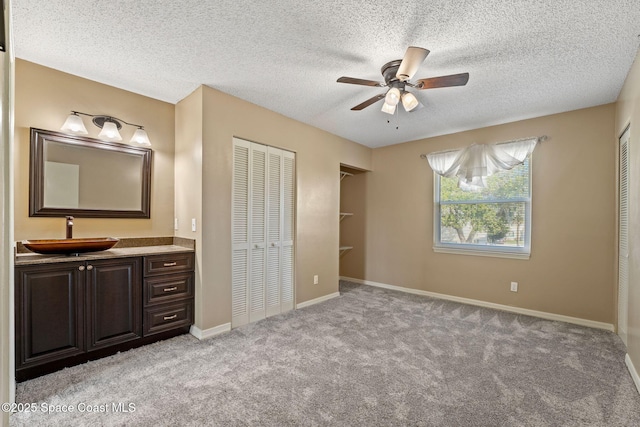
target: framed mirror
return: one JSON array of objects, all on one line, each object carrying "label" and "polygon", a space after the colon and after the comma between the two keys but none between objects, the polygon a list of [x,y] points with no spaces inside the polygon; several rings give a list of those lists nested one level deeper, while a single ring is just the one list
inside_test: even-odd
[{"label": "framed mirror", "polygon": [[152,153],[151,149],[103,141],[87,137],[31,128],[30,141],[30,196],[29,217],[56,217],[70,215],[77,217],[115,218],[150,218],[151,165]]}]

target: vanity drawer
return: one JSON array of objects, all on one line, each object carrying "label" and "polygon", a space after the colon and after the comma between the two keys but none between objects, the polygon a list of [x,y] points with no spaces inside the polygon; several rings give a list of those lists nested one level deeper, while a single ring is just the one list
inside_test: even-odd
[{"label": "vanity drawer", "polygon": [[193,297],[194,293],[194,273],[188,273],[176,274],[145,278],[144,281],[144,305],[150,305],[160,303],[165,303],[181,299]]},{"label": "vanity drawer", "polygon": [[143,336],[147,336],[173,329],[188,326],[193,323],[193,300],[191,299],[180,303],[159,305],[144,309]]},{"label": "vanity drawer", "polygon": [[195,261],[194,252],[184,253],[168,254],[148,256],[144,256],[144,277],[155,275],[168,274],[180,272],[187,272],[194,271]]}]

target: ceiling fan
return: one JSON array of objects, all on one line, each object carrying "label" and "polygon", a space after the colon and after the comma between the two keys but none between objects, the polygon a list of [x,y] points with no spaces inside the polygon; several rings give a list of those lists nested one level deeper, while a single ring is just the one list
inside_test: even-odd
[{"label": "ceiling fan", "polygon": [[394,60],[383,65],[381,69],[385,82],[380,82],[349,77],[340,77],[336,82],[378,87],[390,87],[386,92],[375,96],[350,109],[359,111],[385,98],[382,111],[389,114],[395,114],[397,104],[401,101],[405,110],[409,112],[422,105],[412,93],[407,91],[405,87],[411,87],[417,89],[427,89],[467,85],[470,73],[464,73],[421,79],[413,83],[409,81],[414,75],[430,51],[419,47],[409,46],[402,60]]}]

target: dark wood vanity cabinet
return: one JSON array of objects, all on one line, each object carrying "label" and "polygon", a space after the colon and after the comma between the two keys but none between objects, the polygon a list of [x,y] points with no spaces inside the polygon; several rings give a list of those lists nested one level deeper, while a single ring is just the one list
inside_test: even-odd
[{"label": "dark wood vanity cabinet", "polygon": [[16,364],[17,369],[46,363],[84,353],[86,348],[85,344],[84,323],[85,288],[84,283],[84,263],[67,263],[22,267],[16,268],[15,306]]},{"label": "dark wood vanity cabinet", "polygon": [[194,253],[177,253],[136,257],[102,259],[16,266],[15,273],[16,380],[21,381],[121,351],[187,332],[193,321],[194,273]]},{"label": "dark wood vanity cabinet", "polygon": [[85,278],[86,306],[86,327],[87,351],[92,351],[103,347],[142,338],[141,305],[142,290],[140,269],[141,265],[141,258],[125,258],[123,259],[110,259],[87,262]]},{"label": "dark wood vanity cabinet", "polygon": [[195,258],[193,253],[183,253],[179,254],[148,256],[144,257],[144,318],[143,322],[144,336],[149,336],[179,327],[189,326],[193,323],[194,295],[194,266]]}]

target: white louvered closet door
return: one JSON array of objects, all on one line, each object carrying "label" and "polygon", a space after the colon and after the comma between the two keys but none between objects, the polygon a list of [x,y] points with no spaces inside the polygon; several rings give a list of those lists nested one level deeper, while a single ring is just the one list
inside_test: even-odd
[{"label": "white louvered closet door", "polygon": [[251,168],[250,191],[251,197],[250,232],[251,248],[249,292],[250,314],[249,323],[265,318],[265,261],[266,239],[266,208],[267,204],[266,195],[267,155],[267,147],[259,144],[251,144]]},{"label": "white louvered closet door", "polygon": [[294,287],[295,154],[290,152],[234,138],[233,211],[232,303],[233,309],[232,328],[293,309]]},{"label": "white louvered closet door", "polygon": [[249,294],[248,290],[249,270],[249,240],[250,236],[249,229],[250,198],[249,200],[250,178],[250,157],[251,143],[241,140],[234,139],[232,191],[232,320],[232,326],[239,326],[249,322]]},{"label": "white louvered closet door", "polygon": [[283,151],[283,193],[282,216],[283,220],[282,225],[282,250],[281,261],[282,265],[281,274],[281,308],[283,312],[293,309],[294,305],[294,264],[295,202],[295,156],[293,152]]},{"label": "white louvered closet door", "polygon": [[281,280],[282,216],[282,185],[283,181],[282,176],[282,151],[271,147],[268,147],[268,158],[267,213],[268,230],[267,235],[266,285],[267,316],[278,314],[281,312],[280,304],[281,298],[280,286]]},{"label": "white louvered closet door", "polygon": [[628,274],[629,266],[628,224],[629,206],[629,142],[630,130],[628,127],[620,138],[619,155],[619,230],[618,234],[619,238],[618,294],[618,334],[626,346],[627,343],[628,301],[628,295],[629,279]]}]

